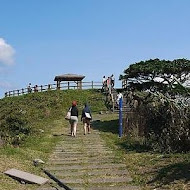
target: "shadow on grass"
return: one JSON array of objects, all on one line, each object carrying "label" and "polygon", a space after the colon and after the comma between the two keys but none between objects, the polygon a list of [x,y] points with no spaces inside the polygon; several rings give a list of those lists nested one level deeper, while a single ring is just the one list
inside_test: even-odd
[{"label": "shadow on grass", "polygon": [[131,151],[139,153],[145,152],[149,152],[150,151],[151,153],[151,148],[139,141],[131,140],[131,139],[129,140],[125,140],[122,142],[117,143],[117,145],[121,146],[120,147],[128,152]]},{"label": "shadow on grass", "polygon": [[[140,139],[138,140],[134,140],[129,137],[125,136],[127,137],[125,137],[121,139],[118,138],[118,142],[115,143],[127,152],[131,151],[138,152],[138,153],[142,152],[146,152],[150,150],[150,148],[143,144],[143,143]],[[105,132],[116,134],[119,134],[119,121],[117,118],[116,120],[104,121],[100,121],[100,120],[92,122],[92,128],[100,131]]]},{"label": "shadow on grass", "polygon": [[117,119],[115,120],[105,121],[101,121],[99,120],[93,121],[92,126],[92,128],[103,132],[110,132],[114,134],[118,134],[119,124],[119,120]]},{"label": "shadow on grass", "polygon": [[182,180],[186,183],[190,182],[190,162],[186,161],[188,162],[183,161],[185,162],[181,162],[169,165],[164,167],[159,170],[157,176],[152,180],[148,182],[149,184],[153,183],[157,183],[161,185],[169,185],[171,183],[176,181],[177,180]]}]

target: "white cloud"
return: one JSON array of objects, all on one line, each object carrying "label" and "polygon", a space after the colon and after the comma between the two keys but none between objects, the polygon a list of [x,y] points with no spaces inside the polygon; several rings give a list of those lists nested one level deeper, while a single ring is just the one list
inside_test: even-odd
[{"label": "white cloud", "polygon": [[0,63],[6,65],[10,65],[14,64],[14,57],[15,51],[11,45],[7,44],[3,38],[0,38]]}]

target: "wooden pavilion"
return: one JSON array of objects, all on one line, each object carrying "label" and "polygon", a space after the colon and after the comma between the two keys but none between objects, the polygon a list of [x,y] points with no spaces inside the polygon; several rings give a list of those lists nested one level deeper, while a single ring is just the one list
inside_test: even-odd
[{"label": "wooden pavilion", "polygon": [[55,76],[54,82],[55,81],[57,81],[57,89],[60,89],[60,85],[62,81],[67,81],[68,83],[68,89],[69,87],[69,82],[72,81],[70,82],[75,82],[77,85],[77,89],[82,89],[82,80],[86,77],[82,75],[72,74],[65,74],[63,75]]}]

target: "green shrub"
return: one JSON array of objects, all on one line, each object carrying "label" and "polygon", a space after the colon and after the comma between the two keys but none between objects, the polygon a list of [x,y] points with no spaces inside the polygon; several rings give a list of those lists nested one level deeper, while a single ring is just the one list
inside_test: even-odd
[{"label": "green shrub", "polygon": [[7,142],[7,143],[15,145],[19,145],[24,139],[26,137],[31,133],[31,129],[28,124],[27,120],[21,115],[23,114],[16,112],[18,113],[13,113],[9,115],[1,122],[0,129],[0,134],[1,138]]}]

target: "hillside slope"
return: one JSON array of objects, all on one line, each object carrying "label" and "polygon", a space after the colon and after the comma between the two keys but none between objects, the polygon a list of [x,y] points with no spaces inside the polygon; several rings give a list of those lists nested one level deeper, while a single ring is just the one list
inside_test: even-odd
[{"label": "hillside slope", "polygon": [[103,95],[96,90],[65,90],[63,91],[52,91],[40,93],[36,93],[15,97],[9,98],[5,98],[0,100],[0,138],[11,144],[18,145],[25,137],[32,133],[33,133],[39,129],[39,122],[42,121],[44,122],[53,119],[58,119],[65,116],[68,109],[71,105],[72,100],[77,100],[78,104],[79,113],[81,113],[84,103],[86,102],[90,105],[92,112],[97,112],[101,110],[105,110],[107,109],[105,105]]}]

